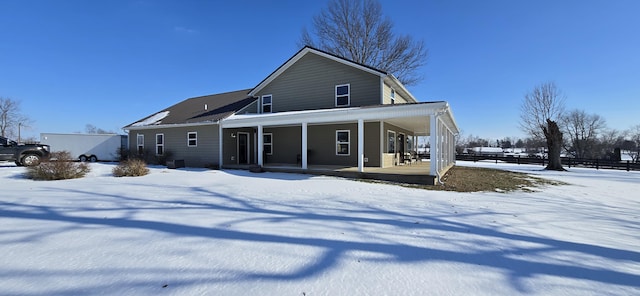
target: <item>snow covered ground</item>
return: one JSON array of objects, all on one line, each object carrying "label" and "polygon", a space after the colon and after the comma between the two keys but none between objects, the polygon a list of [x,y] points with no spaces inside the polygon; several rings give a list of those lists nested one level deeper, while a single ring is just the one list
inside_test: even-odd
[{"label": "snow covered ground", "polygon": [[133,178],[111,177],[112,164],[93,164],[90,175],[82,179],[58,181],[34,181],[23,178],[24,169],[0,162],[0,295],[518,295],[640,295],[640,173],[573,168],[568,172],[546,172],[539,166],[459,162],[458,165],[483,166],[515,170],[566,182],[571,185],[546,187],[536,192],[494,193],[459,193],[430,191],[328,177],[272,173],[256,174],[244,171],[152,168],[150,175]]}]

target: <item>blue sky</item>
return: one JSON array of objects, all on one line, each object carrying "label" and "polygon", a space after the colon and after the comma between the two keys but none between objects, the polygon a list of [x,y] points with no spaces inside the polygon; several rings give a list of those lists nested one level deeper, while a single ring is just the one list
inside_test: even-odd
[{"label": "blue sky", "polygon": [[[22,131],[23,136],[38,136],[42,132],[83,132],[86,124],[113,131],[187,98],[253,87],[299,50],[297,44],[302,28],[311,26],[311,18],[326,6],[326,1],[205,1],[120,0],[100,1],[0,0],[0,96],[21,101],[22,111],[34,120],[33,126]],[[624,130],[640,122],[640,0],[571,0],[555,1],[539,0],[435,1],[381,0],[384,13],[392,19],[397,33],[408,34],[419,40],[424,40],[429,50],[429,60],[422,72],[425,80],[408,88],[420,101],[446,100],[450,103],[457,121],[465,136],[471,134],[485,138],[525,137],[518,125],[520,112],[519,107],[524,94],[540,83],[554,81],[567,97],[568,109],[580,109],[603,116],[610,128]]]}]

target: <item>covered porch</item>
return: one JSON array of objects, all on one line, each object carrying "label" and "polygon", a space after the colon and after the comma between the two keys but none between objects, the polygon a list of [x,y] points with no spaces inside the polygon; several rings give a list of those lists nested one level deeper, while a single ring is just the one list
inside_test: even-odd
[{"label": "covered porch", "polygon": [[[220,159],[222,168],[248,168],[250,164],[268,171],[282,171],[389,180],[396,178],[427,180],[406,183],[428,184],[436,182],[455,163],[455,136],[458,130],[447,102],[387,105],[260,114],[244,114],[231,116],[220,123]],[[415,136],[429,136],[430,153],[426,162],[413,166],[410,158],[407,164],[405,157],[411,153],[406,143],[413,142],[411,150],[416,151]],[[286,142],[274,143],[278,130],[286,130]],[[272,154],[275,149],[287,151],[288,158],[284,161]],[[266,161],[271,157],[280,161]]]},{"label": "covered porch", "polygon": [[[293,173],[332,176],[348,178],[367,179],[411,184],[432,185],[436,183],[436,176],[430,174],[430,162],[426,160],[424,161],[418,161],[411,164],[401,165],[383,168],[378,167],[366,168],[364,172],[359,172],[357,167],[352,167],[329,165],[310,165],[305,171],[299,165],[283,164],[267,164],[261,167],[259,171],[266,172],[272,172]],[[250,170],[255,165],[225,165],[225,169],[235,169]]]}]

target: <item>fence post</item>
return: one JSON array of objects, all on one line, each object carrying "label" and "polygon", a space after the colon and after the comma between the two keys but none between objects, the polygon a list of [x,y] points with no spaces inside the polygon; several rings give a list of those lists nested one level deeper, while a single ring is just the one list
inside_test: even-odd
[{"label": "fence post", "polygon": [[568,158],[568,167],[571,168],[571,158]]},{"label": "fence post", "polygon": [[628,173],[630,170],[630,162],[628,159],[626,162],[626,169]]},{"label": "fence post", "polygon": [[498,162],[498,158],[496,156],[495,161],[496,165]]},{"label": "fence post", "polygon": [[517,160],[517,164],[520,165],[520,157],[518,154]]},{"label": "fence post", "polygon": [[596,159],[596,169],[599,170],[599,159]]}]

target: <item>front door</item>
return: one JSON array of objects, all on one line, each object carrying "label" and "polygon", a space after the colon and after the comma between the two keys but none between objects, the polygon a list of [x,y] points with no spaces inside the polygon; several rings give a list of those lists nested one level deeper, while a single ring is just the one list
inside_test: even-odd
[{"label": "front door", "polygon": [[238,155],[238,164],[249,164],[249,158],[250,160],[249,154],[250,150],[249,147],[249,137],[248,133],[240,133],[242,132],[238,133],[238,145],[237,149]]}]

